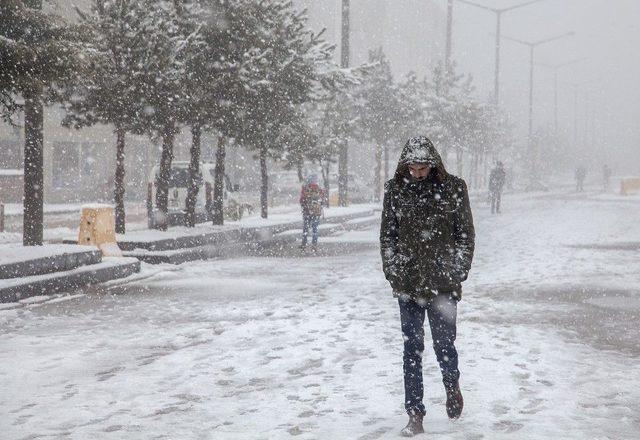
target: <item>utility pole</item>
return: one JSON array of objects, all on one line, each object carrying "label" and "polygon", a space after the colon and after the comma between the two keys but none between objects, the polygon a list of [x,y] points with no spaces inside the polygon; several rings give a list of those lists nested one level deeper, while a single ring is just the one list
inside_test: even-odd
[{"label": "utility pole", "polygon": [[453,16],[453,12],[454,0],[447,0],[447,19],[446,36],[445,59],[445,64],[444,68],[446,72],[446,70],[449,65],[451,60],[452,48],[452,34]]},{"label": "utility pole", "polygon": [[495,56],[494,79],[494,104],[497,108],[499,105],[499,88],[500,66],[500,59],[501,37],[501,23],[502,11],[496,13],[496,26],[495,49]]},{"label": "utility pole", "polygon": [[[343,207],[348,205],[348,139],[342,139],[339,153],[338,176],[338,204]],[[350,63],[350,0],[342,0],[342,18],[341,41],[341,68],[348,68]]]},{"label": "utility pole", "polygon": [[558,119],[558,68],[554,69],[554,132],[557,139],[558,133],[558,124],[559,126]]},{"label": "utility pole", "polygon": [[532,45],[529,45],[530,53],[530,61],[529,90],[529,96],[528,119],[528,136],[530,145],[528,146],[532,147],[533,125],[533,105],[534,107],[533,99],[534,63],[534,50],[536,46]]},{"label": "utility pole", "polygon": [[531,170],[534,177],[535,173],[535,161],[533,155],[533,123],[534,73],[534,55],[535,49],[541,45],[549,43],[567,37],[573,36],[575,33],[572,31],[552,37],[532,42],[505,36],[501,37],[506,39],[528,47],[530,51],[530,62],[529,85],[529,108],[528,117],[529,121],[528,136],[528,147],[532,162]]},{"label": "utility pole", "polygon": [[584,126],[584,147],[586,148],[588,144],[590,128],[590,96],[589,91],[585,91],[585,95]]},{"label": "utility pole", "polygon": [[[43,106],[42,97],[43,91],[42,86],[35,80],[32,84],[27,85],[23,91],[23,96],[25,101],[24,114],[25,145],[24,150],[24,187],[23,210],[23,246],[41,246],[43,242],[43,147]],[[42,0],[24,0],[25,7],[36,9],[42,9]]]},{"label": "utility pole", "polygon": [[574,84],[574,146],[577,146],[578,142],[578,89],[577,85]]},{"label": "utility pole", "polygon": [[558,105],[558,90],[559,70],[563,68],[580,62],[585,60],[587,58],[582,58],[556,64],[535,63],[540,66],[547,67],[553,69],[554,73],[554,130],[557,137],[559,128]]},{"label": "utility pole", "polygon": [[495,60],[494,83],[494,102],[497,107],[499,104],[499,88],[500,66],[501,34],[501,26],[502,14],[511,11],[546,0],[533,0],[516,5],[502,8],[494,8],[483,5],[474,1],[464,0],[457,0],[460,2],[469,5],[494,13],[496,17],[495,46]]}]

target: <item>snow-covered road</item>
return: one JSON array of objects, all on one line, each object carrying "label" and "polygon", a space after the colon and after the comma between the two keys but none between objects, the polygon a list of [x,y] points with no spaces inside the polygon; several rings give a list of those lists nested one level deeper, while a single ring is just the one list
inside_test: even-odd
[{"label": "snow-covered road", "polygon": [[[92,290],[75,299],[0,310],[0,437],[8,439],[47,438],[92,439],[357,439],[396,438],[404,423],[401,356],[402,344],[397,306],[380,271],[376,228],[325,239],[317,255],[301,255],[298,250],[287,250],[275,255],[144,268],[139,280]],[[477,234],[476,260],[460,306],[458,337],[465,407],[462,419],[451,423],[445,416],[443,388],[432,351],[425,352],[426,438],[467,439],[640,439],[640,274],[638,256],[640,239],[639,202],[594,194],[559,193],[506,197],[504,215],[490,216],[485,205],[474,206]]]}]

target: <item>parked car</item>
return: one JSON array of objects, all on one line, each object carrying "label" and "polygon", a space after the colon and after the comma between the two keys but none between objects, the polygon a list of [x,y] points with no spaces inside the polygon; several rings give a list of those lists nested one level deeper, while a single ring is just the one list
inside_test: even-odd
[{"label": "parked car", "polygon": [[[185,210],[189,176],[189,161],[174,161],[170,172],[168,190],[168,226],[185,225]],[[212,221],[212,207],[215,170],[215,164],[207,162],[200,162],[200,170],[199,189],[196,200],[196,222]],[[253,210],[254,204],[251,199],[251,195],[241,192],[238,184],[233,185],[227,175],[225,175],[224,207],[226,216],[235,220],[240,219],[245,212]],[[147,203],[148,225],[151,229],[159,223],[158,212],[155,208],[156,187],[157,175],[159,171],[159,165],[155,165],[150,172],[147,189]]]}]

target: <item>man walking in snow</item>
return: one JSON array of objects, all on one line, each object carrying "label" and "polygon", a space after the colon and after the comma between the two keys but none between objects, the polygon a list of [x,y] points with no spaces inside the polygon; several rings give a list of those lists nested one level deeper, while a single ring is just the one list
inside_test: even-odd
[{"label": "man walking in snow", "polygon": [[405,408],[409,416],[409,423],[401,432],[404,437],[424,432],[422,424],[425,408],[423,401],[422,355],[424,348],[424,319],[428,317],[434,349],[442,375],[447,397],[446,408],[448,416],[453,419],[458,418],[463,410],[463,400],[459,385],[458,355],[455,347],[457,303],[461,298],[461,284],[467,277],[473,257],[475,233],[466,184],[463,180],[447,173],[440,157],[430,140],[422,136],[409,139],[402,152],[394,177],[386,183],[380,235],[381,253],[384,273],[398,299],[404,344],[403,368],[404,374]]},{"label": "man walking in snow", "polygon": [[491,214],[500,213],[501,196],[505,182],[506,178],[506,174],[502,162],[498,161],[495,168],[493,168],[490,174],[489,181],[489,188],[491,203]]}]

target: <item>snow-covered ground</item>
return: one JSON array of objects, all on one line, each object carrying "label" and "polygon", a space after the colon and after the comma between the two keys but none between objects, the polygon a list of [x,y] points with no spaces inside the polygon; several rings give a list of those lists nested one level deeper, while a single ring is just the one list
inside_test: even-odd
[{"label": "snow-covered ground", "polygon": [[[276,255],[253,255],[238,259],[193,262],[178,266],[147,266],[132,279],[87,291],[70,298],[39,298],[36,302],[5,306],[0,312],[0,429],[2,439],[53,438],[86,439],[362,439],[395,438],[406,421],[402,405],[402,343],[397,306],[380,271],[376,228],[323,239],[317,254],[304,254],[291,248]],[[491,217],[485,204],[474,204],[477,239],[476,259],[459,308],[459,348],[465,408],[462,418],[454,423],[446,419],[443,388],[432,351],[425,352],[426,438],[461,439],[640,439],[640,293],[638,200],[559,192],[505,197],[503,215]]]}]

